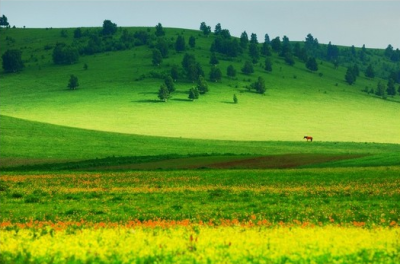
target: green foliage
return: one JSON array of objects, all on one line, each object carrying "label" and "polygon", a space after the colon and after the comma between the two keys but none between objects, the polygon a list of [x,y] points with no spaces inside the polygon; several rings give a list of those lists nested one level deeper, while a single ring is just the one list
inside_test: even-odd
[{"label": "green foliage", "polygon": [[236,71],[233,65],[229,65],[227,68],[227,76],[232,78],[236,76]]},{"label": "green foliage", "polygon": [[203,76],[199,76],[197,83],[197,88],[200,94],[204,94],[208,92],[209,91],[208,84],[206,80]]},{"label": "green foliage", "polygon": [[162,63],[163,57],[160,51],[161,50],[155,49],[153,51],[152,60],[152,64],[156,66],[158,66]]},{"label": "green foliage", "polygon": [[105,36],[114,35],[117,31],[117,25],[109,20],[104,20],[103,23],[102,34]]},{"label": "green foliage", "polygon": [[204,23],[203,21],[200,26],[200,30],[202,31],[205,36],[209,36],[211,33],[211,27],[206,25],[205,21]]},{"label": "green foliage", "polygon": [[270,57],[267,57],[265,60],[265,65],[264,69],[269,72],[273,71],[272,70],[272,62]]},{"label": "green foliage", "polygon": [[53,60],[54,64],[61,65],[65,65],[74,64],[78,62],[79,60],[79,53],[77,49],[75,47],[66,45],[65,43],[58,43],[55,47],[53,51]]},{"label": "green foliage", "polygon": [[185,51],[186,47],[185,46],[185,40],[184,36],[180,35],[179,35],[176,40],[175,45],[175,49],[178,53],[179,52]]},{"label": "green foliage", "polygon": [[259,53],[259,49],[257,44],[253,42],[251,42],[249,48],[249,54],[252,59],[253,64],[254,63],[257,63],[259,59],[260,55]]},{"label": "green foliage", "polygon": [[374,93],[378,96],[381,96],[382,98],[386,98],[385,86],[384,85],[382,82],[383,81],[379,81],[377,85],[376,93]]},{"label": "green foliage", "polygon": [[159,89],[158,94],[158,98],[163,101],[166,102],[168,99],[170,95],[170,93],[168,87],[167,88],[166,84],[162,84]]},{"label": "green foliage", "polygon": [[67,87],[71,90],[75,90],[79,85],[78,79],[75,75],[71,75],[69,81],[69,82]]},{"label": "green foliage", "polygon": [[348,67],[346,73],[345,78],[346,82],[350,85],[354,84],[356,80],[356,76],[354,72],[354,68],[352,67]]},{"label": "green foliage", "polygon": [[171,76],[167,76],[166,78],[165,76],[164,82],[168,89],[169,93],[171,93],[175,91],[175,87],[173,79]]},{"label": "green foliage", "polygon": [[217,65],[219,62],[217,57],[214,51],[213,53],[212,51],[209,63],[212,65]]},{"label": "green foliage", "polygon": [[245,50],[246,48],[247,50],[247,46],[249,42],[249,39],[246,31],[245,31],[241,34],[240,39],[240,44],[241,48]]},{"label": "green foliage", "polygon": [[365,76],[369,78],[373,78],[375,77],[375,73],[373,68],[371,63],[370,65],[369,63],[369,65],[366,70],[365,72]]},{"label": "green foliage", "polygon": [[306,65],[307,69],[311,70],[312,71],[318,71],[318,65],[316,59],[314,57],[310,57],[307,62]]},{"label": "green foliage", "polygon": [[395,87],[394,80],[390,78],[387,84],[387,91],[386,89],[387,94],[391,96],[395,96],[396,95],[396,91]]},{"label": "green foliage", "polygon": [[194,101],[194,100],[199,98],[199,91],[197,87],[192,87],[189,91],[189,93],[188,98],[193,101]]},{"label": "green foliage", "polygon": [[237,104],[238,102],[238,98],[236,94],[233,95],[233,100],[234,104]]},{"label": "green foliage", "polygon": [[216,82],[220,81],[222,77],[222,73],[220,69],[217,67],[212,67],[210,71],[210,72],[209,76],[211,81]]},{"label": "green foliage", "polygon": [[14,49],[10,49],[5,52],[2,56],[2,58],[3,70],[8,73],[18,72],[22,70],[24,66],[24,64],[22,60],[22,52],[19,50]]},{"label": "green foliage", "polygon": [[9,23],[7,17],[4,15],[3,14],[1,18],[0,16],[0,27],[9,27]]},{"label": "green foliage", "polygon": [[156,32],[155,30],[155,35],[158,37],[165,36],[165,30],[164,30],[162,25],[163,24],[159,23],[155,26]]},{"label": "green foliage", "polygon": [[266,91],[265,81],[264,78],[260,77],[258,77],[257,82],[252,83],[251,88],[255,89],[257,93],[264,94]]},{"label": "green foliage", "polygon": [[190,36],[189,41],[189,45],[191,48],[195,48],[196,44],[196,38],[194,36]]},{"label": "green foliage", "polygon": [[247,61],[246,61],[242,69],[242,72],[247,75],[249,75],[254,72],[253,64],[251,62]]}]

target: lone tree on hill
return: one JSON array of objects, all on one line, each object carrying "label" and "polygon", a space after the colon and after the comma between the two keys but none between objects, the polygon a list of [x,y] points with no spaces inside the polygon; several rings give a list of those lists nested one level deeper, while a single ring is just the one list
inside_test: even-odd
[{"label": "lone tree on hill", "polygon": [[2,59],[3,67],[4,71],[8,73],[17,72],[21,71],[24,66],[21,56],[22,54],[21,50],[13,49],[12,50],[8,50],[2,55]]},{"label": "lone tree on hill", "polygon": [[199,98],[199,92],[197,88],[198,87],[193,87],[189,90],[189,94],[188,98],[192,100],[193,102],[194,100]]},{"label": "lone tree on hill", "polygon": [[168,99],[170,95],[169,91],[166,85],[164,84],[163,83],[160,87],[158,94],[158,98],[163,101],[166,102]]},{"label": "lone tree on hill", "polygon": [[79,86],[78,79],[75,75],[71,75],[69,80],[68,87],[70,90],[74,90]]},{"label": "lone tree on hill", "polygon": [[104,36],[113,35],[117,32],[117,25],[109,20],[104,20],[103,25],[102,33]]}]

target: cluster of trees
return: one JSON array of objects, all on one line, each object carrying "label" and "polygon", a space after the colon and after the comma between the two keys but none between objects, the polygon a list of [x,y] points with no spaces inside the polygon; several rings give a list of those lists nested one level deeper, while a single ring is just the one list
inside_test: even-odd
[{"label": "cluster of trees", "polygon": [[2,17],[0,17],[0,27],[8,27],[10,26],[7,18],[5,15],[2,15]]},{"label": "cluster of trees", "polygon": [[22,60],[22,54],[21,50],[13,49],[9,50],[7,50],[2,56],[2,62],[4,71],[8,73],[18,72],[22,70],[24,66],[24,64]]}]

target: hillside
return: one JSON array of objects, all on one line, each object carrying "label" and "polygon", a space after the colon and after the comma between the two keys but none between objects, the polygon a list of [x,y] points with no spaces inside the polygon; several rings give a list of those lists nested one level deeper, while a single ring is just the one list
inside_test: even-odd
[{"label": "hillside", "polygon": [[[21,49],[25,67],[20,73],[0,73],[0,111],[2,115],[58,125],[102,131],[141,135],[199,139],[270,141],[302,141],[304,135],[312,135],[316,141],[330,141],[400,143],[400,123],[396,114],[400,109],[400,95],[387,96],[385,101],[381,97],[362,91],[376,89],[379,80],[386,85],[387,80],[379,78],[366,78],[362,72],[352,86],[345,82],[346,62],[336,68],[334,64],[318,57],[318,72],[309,71],[302,60],[294,56],[294,65],[290,65],[275,51],[271,51],[272,72],[264,70],[265,56],[261,55],[257,63],[253,64],[254,73],[247,75],[241,72],[244,62],[252,60],[247,50],[233,57],[216,52],[219,63],[215,66],[209,64],[211,54],[210,49],[216,37],[212,34],[206,38],[201,31],[178,29],[165,29],[168,54],[158,66],[152,64],[152,51],[158,44],[154,28],[119,28],[113,37],[104,37],[103,43],[107,50],[89,55],[84,49],[89,41],[89,33],[78,39],[73,37],[76,29],[1,29],[0,50],[2,54],[8,49]],[[186,53],[193,54],[203,69],[210,90],[195,101],[188,100],[188,90],[197,84],[187,79],[182,68],[182,61]],[[78,62],[70,65],[54,65],[52,57],[54,47],[61,42],[77,47],[81,54]],[[164,82],[164,76],[170,74],[172,65],[178,65],[180,75],[175,84],[176,89],[166,103],[157,98],[159,86]],[[138,38],[132,37],[130,46],[119,47],[118,42],[124,34],[124,29],[131,37],[136,32],[149,32],[150,40],[140,44]],[[383,51],[366,49],[369,55],[368,62],[380,60],[396,69],[396,65],[383,57]],[[265,81],[266,91],[264,95],[247,88],[261,76]],[[71,73],[79,78],[79,88],[73,91],[66,89]],[[209,72],[214,66],[222,71],[222,78],[217,82],[210,81]],[[178,52],[174,49],[177,36],[183,36],[186,42],[186,51]],[[228,77],[226,72],[229,65],[233,66],[237,73],[235,77]],[[195,37],[195,47],[191,48],[187,43],[191,36]],[[99,32],[101,28],[89,28],[81,32]],[[235,93],[239,102],[234,105],[232,97]],[[360,70],[366,67],[363,63],[359,65]],[[321,45],[321,50],[326,49],[326,45]]]}]

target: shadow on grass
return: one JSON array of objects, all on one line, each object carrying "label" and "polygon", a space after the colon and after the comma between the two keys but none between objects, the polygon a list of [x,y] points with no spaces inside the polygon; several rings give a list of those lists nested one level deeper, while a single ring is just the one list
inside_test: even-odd
[{"label": "shadow on grass", "polygon": [[192,102],[192,100],[191,99],[176,98],[170,100],[175,101],[188,102]]},{"label": "shadow on grass", "polygon": [[228,104],[232,104],[230,105],[236,104],[238,103],[235,103],[232,101],[233,102],[229,101],[221,101],[221,103]]},{"label": "shadow on grass", "polygon": [[141,100],[131,101],[133,103],[165,103],[165,102],[160,100],[154,99],[145,99]]}]

